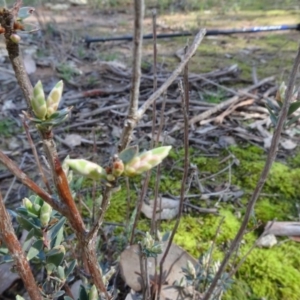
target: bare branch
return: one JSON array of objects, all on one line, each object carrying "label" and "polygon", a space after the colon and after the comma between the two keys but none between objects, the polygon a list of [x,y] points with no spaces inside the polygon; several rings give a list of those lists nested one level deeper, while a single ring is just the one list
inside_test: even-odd
[{"label": "bare branch", "polygon": [[135,14],[134,27],[134,31],[133,60],[132,85],[131,90],[130,103],[128,115],[124,125],[124,129],[122,135],[121,141],[119,147],[120,151],[126,148],[130,141],[133,130],[137,121],[137,114],[139,98],[139,94],[141,73],[142,46],[143,38],[143,29],[144,7],[144,0],[134,0],[134,8]]},{"label": "bare branch", "polygon": [[199,31],[199,32],[195,37],[193,43],[189,48],[187,52],[178,66],[173,72],[170,76],[160,88],[148,98],[144,104],[139,108],[137,116],[137,121],[139,121],[142,117],[146,111],[154,101],[160,97],[174,81],[179,75],[181,73],[185,66],[191,58],[195,53],[197,49],[204,37],[206,33],[206,32],[205,28]]},{"label": "bare branch", "polygon": [[101,209],[99,213],[96,221],[89,233],[87,237],[87,239],[88,241],[94,239],[96,239],[97,235],[98,232],[103,222],[104,216],[107,209],[109,205],[109,202],[111,198],[112,194],[112,187],[110,186],[106,186],[104,191],[103,193],[103,197],[101,207]]},{"label": "bare branch", "polygon": [[270,149],[268,153],[267,160],[259,180],[250,200],[248,204],[246,212],[243,221],[239,230],[223,260],[220,267],[203,299],[204,300],[209,300],[211,296],[229,261],[236,248],[239,244],[242,238],[252,213],[257,200],[266,180],[272,165],[273,161],[275,160],[282,131],[293,94],[293,90],[295,85],[297,75],[300,63],[300,44],[298,50],[293,66],[290,76],[287,88],[285,95],[285,100],[281,110],[277,125],[272,140]]},{"label": "bare branch", "polygon": [[53,208],[62,213],[64,210],[62,206],[49,195],[46,191],[41,188],[33,181],[21,170],[19,168],[12,160],[1,151],[0,152],[0,160],[3,164],[6,167],[11,171],[13,175],[17,178],[27,187],[39,196],[45,201],[53,207]]},{"label": "bare branch", "polygon": [[[163,265],[167,256],[169,252],[175,235],[179,226],[181,217],[183,212],[183,208],[185,195],[186,182],[187,182],[189,166],[189,144],[188,127],[189,129],[188,120],[188,113],[187,108],[189,105],[189,94],[185,90],[188,86],[183,87],[182,83],[180,80],[179,87],[182,99],[182,107],[184,119],[184,168],[183,175],[181,183],[180,197],[179,212],[177,216],[177,219],[171,234],[169,240],[162,258],[161,257],[160,266],[159,284],[158,291],[158,297],[160,297],[160,294],[163,276]],[[184,71],[184,76],[188,75]],[[187,96],[187,98],[184,97]]]}]

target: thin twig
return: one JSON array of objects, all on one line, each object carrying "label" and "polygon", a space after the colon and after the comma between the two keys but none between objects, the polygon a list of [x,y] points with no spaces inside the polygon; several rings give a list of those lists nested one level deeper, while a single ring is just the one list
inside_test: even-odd
[{"label": "thin twig", "polygon": [[12,225],[10,217],[5,207],[2,196],[0,191],[0,236],[8,248],[16,266],[19,274],[22,280],[29,295],[30,299],[35,300],[41,300],[43,299],[32,272],[29,263],[15,234],[14,229]]},{"label": "thin twig", "polygon": [[63,214],[65,214],[65,207],[59,202],[52,198],[50,194],[49,194],[39,186],[33,181],[21,170],[19,168],[12,160],[1,151],[0,152],[0,160],[6,168],[10,170],[12,174],[22,182],[23,185],[27,187],[49,204],[56,210]]},{"label": "thin twig", "polygon": [[[188,64],[186,64],[183,71],[183,83],[184,87],[185,99],[189,99],[189,69]],[[189,113],[189,101],[187,101],[186,104],[186,111],[188,115]],[[188,49],[188,45],[186,45],[184,49],[184,53],[186,54]]]},{"label": "thin twig", "polygon": [[212,259],[212,255],[214,250],[214,246],[216,245],[216,241],[221,229],[221,225],[222,225],[225,219],[225,217],[223,216],[220,221],[218,225],[214,239],[211,246],[209,250],[209,255],[206,267],[206,276],[204,284],[204,287],[205,289],[208,282],[208,274]]},{"label": "thin twig", "polygon": [[220,267],[203,299],[204,300],[209,300],[230,259],[236,248],[239,244],[243,236],[245,230],[252,214],[253,210],[257,200],[266,180],[274,160],[275,160],[278,147],[282,131],[293,94],[293,91],[295,84],[300,63],[300,45],[299,45],[297,54],[293,65],[285,95],[285,100],[281,110],[277,125],[272,140],[270,148],[265,165],[259,180],[250,200],[248,204],[244,218],[240,228],[230,247],[223,260]]},{"label": "thin twig", "polygon": [[141,72],[142,46],[143,38],[143,29],[144,7],[144,0],[134,0],[134,12],[135,16],[134,23],[134,33],[133,58],[132,85],[131,90],[129,111],[127,118],[125,122],[123,131],[119,147],[119,151],[123,150],[129,144],[133,130],[137,121],[137,114],[139,99],[139,95]]},{"label": "thin twig", "polygon": [[207,30],[203,29],[199,31],[199,32],[195,37],[193,43],[188,49],[188,50],[180,64],[177,67],[169,77],[159,89],[149,97],[143,105],[139,108],[137,116],[137,121],[140,120],[146,111],[154,101],[160,97],[174,81],[179,75],[183,70],[185,66],[189,61],[195,53],[198,47],[202,41],[205,35],[206,31]]},{"label": "thin twig", "polygon": [[156,142],[155,145],[158,145],[159,139],[160,141],[160,136],[162,132],[163,127],[165,123],[165,118],[164,116],[166,105],[167,94],[165,92],[163,95],[163,99],[162,106],[160,112],[160,122],[159,127],[156,138]]},{"label": "thin twig", "polygon": [[49,193],[52,194],[52,191],[48,181],[46,177],[40,162],[37,151],[30,134],[28,125],[26,121],[25,120],[24,116],[20,116],[22,121],[22,123],[26,133],[27,139],[29,143],[33,153],[35,160],[37,164],[40,175]]},{"label": "thin twig", "polygon": [[94,225],[87,236],[87,241],[94,239],[96,239],[97,234],[102,224],[104,217],[105,213],[107,209],[108,208],[112,193],[112,187],[110,186],[106,186],[102,196],[103,196],[101,207],[100,211],[95,224]]},{"label": "thin twig", "polygon": [[184,168],[183,177],[181,183],[180,199],[179,210],[176,221],[168,242],[167,246],[163,255],[160,262],[160,273],[158,285],[158,299],[160,299],[160,293],[162,284],[163,274],[163,265],[167,256],[169,252],[175,235],[179,226],[179,225],[183,211],[183,208],[185,196],[185,187],[188,176],[189,164],[189,146],[188,127],[189,129],[188,120],[188,114],[187,110],[189,99],[189,95],[187,99],[184,97],[189,93],[185,93],[181,81],[179,83],[179,88],[181,93],[182,101],[182,107],[185,127],[184,125]]},{"label": "thin twig", "polygon": [[[16,177],[14,176],[13,180],[12,180],[8,189],[3,200],[3,201],[5,204],[7,200],[11,191],[14,186],[16,181]],[[25,154],[22,158],[21,162],[19,166],[19,169],[22,169],[26,158],[27,157],[27,153],[25,153]]]},{"label": "thin twig", "polygon": [[135,217],[131,232],[130,239],[130,245],[132,245],[134,241],[135,234],[134,234],[136,229],[138,220],[140,216],[140,214],[142,207],[143,202],[148,188],[150,178],[151,170],[149,171],[147,171],[146,175],[142,188],[139,199],[138,199],[136,216]]},{"label": "thin twig", "polygon": [[[153,10],[152,15],[153,38],[153,91],[154,93],[157,89],[157,49],[156,28],[156,10]],[[152,214],[151,224],[151,228],[150,233],[153,235],[155,232],[155,226],[156,224],[155,217],[157,205],[158,187],[160,179],[160,164],[157,168],[157,173],[155,186],[154,199],[154,204]],[[153,103],[152,118],[152,131],[151,148],[153,148],[154,144],[156,144],[154,139],[155,135],[156,113],[156,99]]]},{"label": "thin twig", "polygon": [[[92,208],[91,225],[94,224],[95,219],[95,215],[96,203],[96,196],[97,184],[96,180],[93,180],[92,195],[92,200],[93,204]],[[95,128],[94,126],[92,130],[93,142],[93,162],[97,163],[96,162],[97,154],[97,146],[96,139]]]},{"label": "thin twig", "polygon": [[[156,30],[156,10],[153,10],[153,14],[152,18],[153,26],[153,92],[156,92],[157,88],[157,42],[156,35],[157,37]],[[153,115],[152,119],[153,123],[152,132],[152,137],[154,136],[153,134],[155,129],[156,115],[156,101],[154,101],[153,104]]]}]

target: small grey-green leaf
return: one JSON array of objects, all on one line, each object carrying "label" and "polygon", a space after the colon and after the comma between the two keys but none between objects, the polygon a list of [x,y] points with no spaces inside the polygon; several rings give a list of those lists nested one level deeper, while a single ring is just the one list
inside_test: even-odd
[{"label": "small grey-green leaf", "polygon": [[31,247],[28,252],[27,256],[27,260],[29,261],[36,256],[37,256],[42,249],[43,247],[43,241],[41,240],[37,240]]},{"label": "small grey-green leaf", "polygon": [[82,284],[80,287],[79,299],[77,300],[89,300],[88,294],[84,286]]},{"label": "small grey-green leaf", "polygon": [[73,271],[77,263],[77,260],[76,259],[74,260],[70,263],[68,267],[65,271],[65,277],[68,278],[69,276]]},{"label": "small grey-green leaf", "polygon": [[0,247],[0,256],[7,255],[9,253],[8,249],[4,247]]},{"label": "small grey-green leaf", "polygon": [[40,228],[24,217],[20,215],[17,218],[17,220],[22,228],[28,230],[26,231],[34,230],[34,235],[37,237],[41,237],[43,236],[41,228]]},{"label": "small grey-green leaf", "polygon": [[52,273],[56,268],[56,266],[52,263],[47,263],[45,266],[48,274],[52,274]]},{"label": "small grey-green leaf", "polygon": [[63,290],[61,290],[57,292],[53,295],[54,300],[55,299],[57,299],[65,294],[65,291]]},{"label": "small grey-green leaf", "polygon": [[57,267],[61,264],[64,258],[65,254],[62,252],[58,253],[54,255],[48,256],[46,258],[46,263],[48,264],[52,264],[56,266]]},{"label": "small grey-green leaf", "polygon": [[63,239],[64,230],[64,226],[62,226],[59,230],[55,238],[51,240],[51,244],[50,242],[51,247],[54,247],[60,245]]},{"label": "small grey-green leaf", "polygon": [[300,117],[300,115],[298,115],[294,117],[285,123],[285,128],[287,128],[293,124],[293,123],[297,122]]},{"label": "small grey-green leaf", "polygon": [[63,226],[65,222],[66,218],[64,217],[62,217],[55,225],[51,227],[47,234],[50,241],[51,241],[56,238],[56,237],[59,233],[60,230]]},{"label": "small grey-green leaf", "polygon": [[168,241],[171,233],[170,231],[169,231],[165,233],[162,238],[162,242],[164,242]]},{"label": "small grey-green leaf", "polygon": [[64,268],[62,266],[58,266],[57,273],[58,271],[58,276],[60,280],[65,281],[66,277],[65,276]]},{"label": "small grey-green leaf", "polygon": [[289,116],[294,113],[294,112],[300,108],[300,101],[296,101],[296,102],[291,103],[290,107],[289,105],[288,116]]},{"label": "small grey-green leaf", "polygon": [[26,18],[30,17],[35,10],[33,7],[21,7],[18,12],[18,18],[22,20]]},{"label": "small grey-green leaf", "polygon": [[9,255],[5,255],[3,256],[2,257],[1,265],[3,263],[5,263],[13,262],[13,260],[11,256]]}]

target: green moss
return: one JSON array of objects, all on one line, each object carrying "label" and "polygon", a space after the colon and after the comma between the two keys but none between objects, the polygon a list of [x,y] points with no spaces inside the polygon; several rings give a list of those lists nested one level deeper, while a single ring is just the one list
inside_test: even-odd
[{"label": "green moss", "polygon": [[[248,257],[236,275],[235,282],[230,290],[226,294],[224,299],[240,300],[259,299],[263,298],[268,299],[292,300],[300,299],[300,292],[298,283],[300,279],[300,262],[298,258],[300,254],[300,249],[297,244],[293,242],[289,242],[280,245],[271,249],[254,249]],[[196,257],[198,257],[209,249],[216,233],[221,217],[216,217],[210,216],[197,218],[190,216],[184,216],[181,221],[179,228],[175,237],[175,242]],[[230,211],[222,210],[220,215],[224,217],[220,232],[217,237],[213,258],[220,260],[223,258],[224,252],[223,245],[233,239],[240,225],[240,220]],[[239,251],[241,258],[249,250],[256,238],[253,232],[244,236],[244,241]],[[170,222],[163,222],[162,229],[168,231],[173,229],[174,221]]]},{"label": "green moss", "polygon": [[[289,242],[271,249],[255,249],[248,258],[236,275],[235,282],[225,297],[225,299],[247,300],[251,299],[256,300],[263,298],[268,299],[300,299],[300,292],[298,284],[300,277],[299,260],[300,248],[293,242]],[[296,155],[289,165],[278,162],[274,163],[263,190],[263,194],[258,201],[254,211],[256,219],[265,223],[271,220],[287,220],[295,218],[295,202],[298,198],[298,183],[300,179],[300,155]],[[177,233],[175,241],[190,252],[196,257],[208,250],[214,237],[220,218],[211,216],[200,218],[184,217]],[[248,203],[251,193],[256,185],[264,166],[266,156],[263,150],[254,146],[244,148],[231,146],[230,150],[239,160],[240,164],[233,169],[232,183],[237,185],[250,194],[244,197],[244,203]],[[227,203],[221,213],[225,218],[216,242],[214,259],[222,259],[225,245],[233,239],[240,225],[241,220],[236,218]],[[245,254],[257,237],[253,231],[244,237],[243,245],[240,249],[240,255]],[[202,158],[197,162],[204,168],[207,162],[206,158]],[[214,165],[218,167],[217,163],[215,159]]]},{"label": "green moss", "polygon": [[[234,283],[229,291],[225,294],[224,299],[248,300],[269,299],[275,300],[300,299],[300,291],[298,283],[300,282],[300,249],[296,243],[291,241],[269,249],[255,249],[249,256],[236,275]],[[182,218],[174,241],[185,249],[195,257],[199,257],[209,250],[215,237],[219,224],[223,218],[222,224],[216,239],[213,256],[214,260],[221,260],[240,227],[241,219],[237,217],[235,212],[239,209],[243,215],[245,208],[235,207],[235,204],[221,203],[220,216],[208,215],[197,215],[185,214]],[[263,192],[255,207],[255,218],[264,223],[271,220],[289,220],[295,218],[295,202],[298,198],[298,183],[300,179],[300,156],[296,155],[287,165],[276,161],[271,170],[270,175],[266,182]],[[249,200],[251,194],[256,185],[265,163],[266,156],[263,150],[258,147],[252,146],[248,147],[232,147],[228,150],[239,160],[239,165],[232,168],[232,184],[237,185],[246,192],[242,201],[245,205]],[[168,192],[178,196],[180,190],[184,151],[180,150],[172,150],[166,164],[175,167],[170,171],[163,172],[160,182],[160,193]],[[224,168],[227,163],[219,164],[223,157],[228,156],[227,150],[217,158],[205,157],[198,150],[190,149],[191,163],[195,164],[202,173],[214,174]],[[114,194],[105,219],[108,221],[123,222],[127,213],[127,193],[125,189]],[[251,222],[247,227],[248,232],[244,237],[236,258],[241,258],[249,249],[257,238],[255,228]],[[164,232],[173,230],[175,220],[161,222],[160,231]],[[141,217],[137,228],[144,231],[149,231],[151,221]],[[129,212],[131,214],[138,196],[132,189],[131,194],[132,203]],[[156,177],[154,173],[150,181],[150,188],[154,187]],[[141,182],[141,177],[134,179],[136,184]],[[228,180],[226,172],[221,179]]]},{"label": "green moss", "polygon": [[[243,282],[250,287],[252,296],[259,298],[289,300],[293,300],[300,299],[299,279],[300,281],[299,261],[294,257],[299,257],[300,253],[300,250],[297,244],[291,242],[269,249],[254,249],[240,269],[237,274],[237,279]],[[228,299],[233,299],[229,297]]]},{"label": "green moss", "polygon": [[264,223],[277,219],[278,220],[287,220],[287,218],[291,211],[291,203],[277,199],[272,199],[263,198],[265,199],[260,199],[256,206],[255,211],[255,215],[256,219],[263,222]]},{"label": "green moss", "polygon": [[[239,148],[235,147],[231,148],[232,153],[239,159],[240,165],[235,170],[233,177],[233,183],[248,191],[253,191],[262,172],[265,162],[265,156],[260,148],[252,146],[248,148]],[[291,201],[298,197],[298,183],[300,179],[300,168],[292,168],[288,165],[278,162],[274,162],[262,193],[268,193],[271,195],[275,195],[274,200],[277,197],[281,197],[282,204],[285,204],[287,200]]]},{"label": "green moss", "polygon": [[126,189],[121,189],[121,190],[113,194],[112,198],[111,199],[109,207],[105,215],[105,221],[111,221],[119,223],[124,223],[126,219],[127,214],[127,210],[128,210],[130,214],[132,212],[134,207],[137,200],[137,195],[132,190],[130,193],[131,204],[129,208],[127,202],[127,193]]},{"label": "green moss", "polygon": [[290,167],[293,168],[300,168],[300,150],[299,152],[290,157],[289,157],[287,161]]}]

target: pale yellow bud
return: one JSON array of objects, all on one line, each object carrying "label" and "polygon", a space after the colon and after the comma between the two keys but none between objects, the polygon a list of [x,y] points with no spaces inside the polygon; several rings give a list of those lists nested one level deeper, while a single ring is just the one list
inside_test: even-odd
[{"label": "pale yellow bud", "polygon": [[45,201],[41,208],[40,213],[40,220],[43,227],[46,227],[48,224],[50,220],[52,211],[52,207],[47,203]]},{"label": "pale yellow bud", "polygon": [[143,153],[135,157],[125,165],[124,175],[128,176],[133,176],[141,174],[151,169],[161,163],[164,158],[168,155],[172,147],[170,146],[166,146],[162,147],[159,147]]},{"label": "pale yellow bud", "polygon": [[49,95],[46,102],[47,106],[47,117],[49,117],[54,113],[57,111],[61,98],[63,90],[63,81],[61,80],[54,86]]},{"label": "pale yellow bud", "polygon": [[81,174],[82,175],[92,179],[97,180],[106,178],[106,171],[100,166],[95,163],[82,159],[66,159],[65,161],[67,165],[75,171]]},{"label": "pale yellow bud", "polygon": [[38,81],[33,90],[33,96],[31,100],[31,104],[33,111],[35,115],[38,119],[44,120],[47,113],[47,107],[42,83],[40,82],[42,81]]}]

